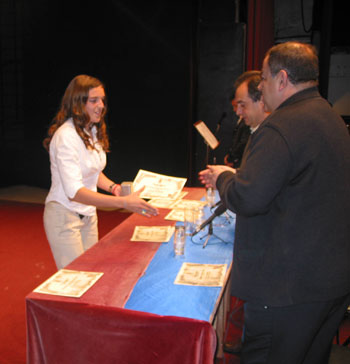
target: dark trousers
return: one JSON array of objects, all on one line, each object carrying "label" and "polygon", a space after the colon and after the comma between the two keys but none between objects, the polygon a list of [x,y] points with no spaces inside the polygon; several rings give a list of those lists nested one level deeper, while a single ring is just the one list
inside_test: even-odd
[{"label": "dark trousers", "polygon": [[308,303],[282,307],[269,307],[264,305],[247,302],[244,307],[245,332],[240,364],[328,364],[332,341],[350,303],[350,294],[332,301]]}]

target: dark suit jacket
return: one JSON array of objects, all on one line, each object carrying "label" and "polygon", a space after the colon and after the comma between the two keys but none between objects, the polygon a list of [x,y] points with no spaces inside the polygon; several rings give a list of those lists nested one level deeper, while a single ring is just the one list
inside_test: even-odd
[{"label": "dark suit jacket", "polygon": [[233,133],[232,144],[228,152],[228,156],[227,161],[233,163],[234,168],[239,168],[241,163],[242,158],[245,147],[251,134],[250,127],[245,124],[242,120],[235,128]]},{"label": "dark suit jacket", "polygon": [[251,137],[244,154],[241,166],[236,175],[229,172],[222,173],[217,180],[217,185],[221,198],[231,210],[237,213],[233,269],[233,294],[245,300],[260,302],[272,306],[281,306],[306,302],[327,300],[344,295],[350,291],[350,139],[343,120],[333,111],[327,101],[321,98],[316,88],[310,88],[293,95],[268,117]]}]

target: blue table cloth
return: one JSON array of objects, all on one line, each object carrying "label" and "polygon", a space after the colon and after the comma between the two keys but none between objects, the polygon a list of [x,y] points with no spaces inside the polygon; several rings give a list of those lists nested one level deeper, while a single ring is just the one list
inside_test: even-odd
[{"label": "blue table cloth", "polygon": [[[213,235],[211,235],[205,248],[202,248],[208,233],[207,227],[193,237],[187,237],[184,256],[179,257],[174,255],[173,238],[167,243],[162,243],[142,278],[140,278],[125,306],[128,309],[170,316],[177,316],[209,321],[221,291],[223,287],[212,287],[177,285],[173,283],[184,262],[208,264],[227,264],[228,270],[232,262],[235,222],[235,215],[229,211],[213,220]],[[212,213],[207,206],[205,212],[205,218],[209,217]]]}]

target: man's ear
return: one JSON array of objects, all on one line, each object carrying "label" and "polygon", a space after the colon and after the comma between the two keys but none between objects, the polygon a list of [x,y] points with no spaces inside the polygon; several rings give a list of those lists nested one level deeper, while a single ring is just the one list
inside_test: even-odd
[{"label": "man's ear", "polygon": [[262,98],[259,99],[261,100],[258,100],[260,106],[263,108],[265,107],[265,105]]},{"label": "man's ear", "polygon": [[278,76],[278,82],[279,90],[283,90],[287,85],[289,81],[287,72],[283,69],[279,71]]}]

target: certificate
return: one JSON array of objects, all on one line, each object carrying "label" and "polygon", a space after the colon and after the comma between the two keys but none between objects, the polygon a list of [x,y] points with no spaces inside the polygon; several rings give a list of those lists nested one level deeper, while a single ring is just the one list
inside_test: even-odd
[{"label": "certificate", "polygon": [[182,200],[182,198],[189,192],[183,191],[182,190],[177,199],[163,198],[154,198],[148,201],[152,206],[159,208],[166,208],[171,209],[177,203]]},{"label": "certificate", "polygon": [[177,221],[181,221],[184,222],[184,209],[173,209],[166,215],[164,219],[167,220]]},{"label": "certificate", "polygon": [[171,209],[174,204],[177,200],[166,198],[154,198],[150,200],[149,199],[148,203],[155,207],[160,208],[166,208]]},{"label": "certificate", "polygon": [[103,275],[103,273],[93,272],[77,271],[73,270],[61,269],[56,273],[35,289],[34,292],[46,294],[65,296],[72,297],[81,297],[90,287],[94,285],[99,278]]},{"label": "certificate", "polygon": [[174,283],[182,285],[203,286],[214,287],[219,286],[223,286],[225,278],[227,268],[227,264],[209,264],[187,263],[183,263]]},{"label": "certificate", "polygon": [[183,178],[168,176],[151,172],[140,169],[133,183],[134,191],[139,190],[144,187],[144,189],[141,193],[139,197],[148,199],[155,198],[164,198],[177,199],[180,195],[183,188],[187,180],[186,178]]},{"label": "certificate", "polygon": [[182,200],[176,200],[171,206],[172,208],[177,209],[186,209],[184,208],[192,209],[204,207],[207,203],[206,201],[194,200],[184,199],[180,199]]},{"label": "certificate", "polygon": [[168,242],[173,234],[175,229],[174,226],[136,226],[134,230],[133,237],[132,235],[131,241],[138,241],[155,242],[159,243]]}]

